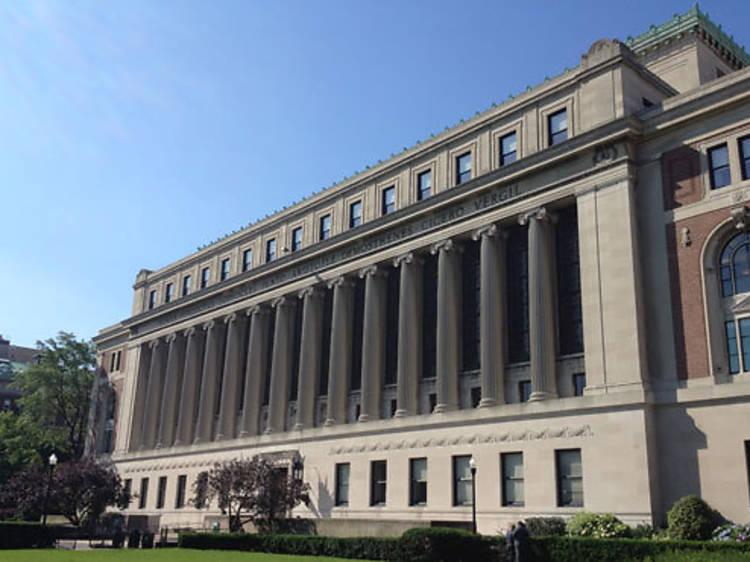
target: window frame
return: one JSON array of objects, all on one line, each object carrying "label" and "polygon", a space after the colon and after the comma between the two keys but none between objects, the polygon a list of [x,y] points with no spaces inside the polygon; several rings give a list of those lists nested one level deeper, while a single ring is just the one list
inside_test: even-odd
[{"label": "window frame", "polygon": [[[706,151],[710,188],[712,191],[732,185],[731,170],[731,159],[728,142],[724,142],[710,147]],[[725,151],[726,163],[718,166],[714,166],[714,155],[721,150]],[[726,172],[726,178],[721,179],[726,182],[720,184],[716,175],[720,172]]]},{"label": "window frame", "polygon": [[271,263],[277,259],[277,245],[275,237],[268,238],[265,243],[265,263]]},{"label": "window frame", "polygon": [[[362,223],[362,199],[357,199],[357,200],[349,202],[349,223],[349,229],[358,228]],[[353,210],[356,205],[359,211],[356,219],[357,221],[355,225],[354,221],[354,217]]]},{"label": "window frame", "polygon": [[[501,498],[501,506],[506,507],[525,507],[525,466],[524,459],[522,451],[500,452]],[[521,461],[520,463],[522,472],[522,476],[519,478],[508,477],[506,474],[506,468],[508,461],[516,456],[520,456]],[[521,481],[523,497],[523,501],[512,501],[508,499],[508,485],[513,482]]]},{"label": "window frame", "polygon": [[205,289],[210,285],[211,277],[211,270],[210,266],[205,266],[201,268],[200,287],[201,289]]},{"label": "window frame", "polygon": [[141,478],[140,488],[138,509],[145,509],[147,505],[148,494],[149,488],[149,479],[150,478],[146,477]]},{"label": "window frame", "polygon": [[231,275],[231,257],[223,257],[220,262],[220,282],[227,280]]},{"label": "window frame", "polygon": [[[416,197],[417,201],[425,200],[431,197],[433,193],[432,184],[432,168],[427,169],[417,173],[416,186]],[[423,189],[422,180],[426,177],[427,179],[427,187]]]},{"label": "window frame", "polygon": [[[332,234],[332,213],[328,212],[320,216],[318,220],[319,231],[318,236],[319,241],[323,241],[329,239]],[[325,227],[327,222],[327,229]]]},{"label": "window frame", "polygon": [[[455,171],[454,184],[457,186],[468,182],[474,179],[474,165],[473,150],[469,149],[455,156]],[[468,159],[469,166],[468,171],[461,172],[461,162],[466,159]]]},{"label": "window frame", "polygon": [[242,273],[252,270],[252,266],[253,248],[247,248],[242,251]]},{"label": "window frame", "polygon": [[292,228],[291,235],[291,252],[299,251],[302,247],[303,241],[303,225],[299,225]]},{"label": "window frame", "polygon": [[[737,147],[739,156],[740,168],[740,175],[743,181],[750,179],[750,135],[746,135],[737,139]],[[744,143],[747,143],[747,154],[745,151]]]},{"label": "window frame", "polygon": [[[381,216],[385,216],[391,214],[396,211],[396,185],[392,184],[388,186],[383,188],[380,193],[381,211]],[[393,197],[391,203],[387,203],[387,194],[393,193]]]},{"label": "window frame", "polygon": [[[370,507],[374,507],[385,506],[387,503],[387,460],[384,459],[380,460],[374,460],[370,462]],[[376,466],[380,472],[380,467],[382,467],[382,479],[376,479],[380,475],[376,475]]]},{"label": "window frame", "polygon": [[[345,463],[336,463],[335,467],[334,500],[334,507],[349,507],[350,478],[351,476],[351,464],[347,462]],[[345,468],[346,470],[346,482],[345,486],[346,494],[346,499],[343,498],[342,489],[342,481],[343,483],[342,473]]]},{"label": "window frame", "polygon": [[157,493],[156,509],[163,509],[166,501],[167,480],[167,476],[160,476],[158,480]]},{"label": "window frame", "polygon": [[185,507],[186,492],[187,486],[187,475],[185,474],[178,475],[176,491],[175,498],[175,509],[181,509]]},{"label": "window frame", "polygon": [[[583,466],[582,448],[555,449],[555,469],[557,497],[557,507],[574,508],[582,508],[585,504]],[[561,467],[562,463],[561,458],[564,453],[578,453],[578,461],[581,467],[581,472],[580,476],[575,476],[562,474]],[[575,480],[580,481],[581,497],[580,504],[574,502],[571,495],[571,501],[568,503],[565,502],[563,496],[565,489],[564,482]]]},{"label": "window frame", "polygon": [[[500,167],[506,166],[518,160],[518,137],[517,132],[514,130],[502,135],[499,139],[499,152],[498,161]],[[504,141],[512,136],[514,140],[514,150],[508,153],[504,152]],[[513,155],[511,160],[507,161],[506,160],[511,153]]]},{"label": "window frame", "polygon": [[149,290],[148,310],[153,310],[157,305],[157,303],[158,293],[156,289]]},{"label": "window frame", "polygon": [[[469,463],[472,456],[471,454],[465,454],[461,455],[452,455],[452,505],[455,507],[464,507],[472,505],[472,500],[470,492],[467,499],[461,503],[459,501],[459,485],[472,481],[471,471]],[[459,461],[461,462],[465,461],[467,463],[468,471],[468,476],[459,477],[458,474],[457,467]]]},{"label": "window frame", "polygon": [[[428,461],[427,457],[409,458],[409,506],[415,507],[426,506],[428,497],[428,480],[427,475],[428,465]],[[420,480],[415,477],[415,462],[424,462],[424,479]],[[419,487],[422,483],[424,487],[423,494],[424,498],[423,501],[418,501],[422,491]]]},{"label": "window frame", "polygon": [[188,274],[183,277],[182,282],[181,295],[183,298],[189,295],[190,293],[191,277],[192,276]]},{"label": "window frame", "polygon": [[164,297],[164,304],[168,304],[174,300],[174,282],[169,282],[165,284]]},{"label": "window frame", "polygon": [[[568,140],[569,122],[569,115],[567,107],[562,107],[546,115],[547,129],[547,146],[550,147],[559,144]],[[565,128],[553,132],[553,119],[562,114],[564,114],[565,120]],[[564,138],[558,138],[561,134]]]}]

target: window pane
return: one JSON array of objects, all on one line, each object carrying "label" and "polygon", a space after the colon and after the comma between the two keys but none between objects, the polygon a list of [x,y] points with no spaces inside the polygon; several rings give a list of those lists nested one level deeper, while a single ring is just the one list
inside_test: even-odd
[{"label": "window pane", "polygon": [[471,153],[469,152],[459,156],[456,160],[456,166],[457,174],[456,183],[460,184],[470,180],[471,178]]},{"label": "window pane", "polygon": [[572,449],[570,450],[560,450],[556,451],[556,466],[558,482],[558,505],[577,507],[583,505],[583,489],[581,456],[580,449]]},{"label": "window pane", "polygon": [[350,228],[358,227],[361,223],[361,201],[355,201],[350,206]]},{"label": "window pane", "polygon": [[711,188],[715,189],[723,187],[731,183],[728,154],[728,146],[726,144],[713,148],[708,151],[710,171],[711,171]]},{"label": "window pane", "polygon": [[453,457],[454,498],[454,505],[471,505],[471,479],[470,462],[471,456],[457,456]]},{"label": "window pane", "polygon": [[336,464],[336,488],[335,505],[348,505],[350,464],[348,463]]},{"label": "window pane", "polygon": [[739,293],[750,292],[750,246],[746,245],[742,245],[737,250],[734,255],[732,260],[734,280],[735,293]]},{"label": "window pane", "polygon": [[567,115],[566,110],[561,110],[549,116],[548,120],[549,134],[549,144],[554,145],[567,139]]},{"label": "window pane", "polygon": [[503,495],[502,499],[503,505],[510,506],[524,506],[524,483],[523,458],[522,453],[505,453],[501,455],[502,473],[502,491]]},{"label": "window pane", "polygon": [[531,393],[531,381],[529,380],[519,381],[519,402],[525,402],[529,400]]},{"label": "window pane", "polygon": [[243,252],[243,272],[247,271],[251,268],[252,262],[252,251],[253,250],[249,249]]},{"label": "window pane", "polygon": [[427,459],[422,458],[410,459],[410,505],[422,505],[426,503],[427,499]]},{"label": "window pane", "polygon": [[516,161],[516,133],[511,133],[501,138],[501,152],[500,165],[506,165]]},{"label": "window pane", "polygon": [[392,186],[386,189],[382,193],[382,214],[384,215],[389,213],[395,210],[395,187]]},{"label": "window pane", "polygon": [[730,374],[735,374],[740,371],[739,358],[739,353],[737,343],[735,321],[728,321],[725,325],[726,329],[727,347]]},{"label": "window pane", "polygon": [[744,138],[739,141],[740,148],[740,152],[742,175],[743,180],[750,179],[750,136]]},{"label": "window pane", "polygon": [[429,197],[431,193],[431,172],[427,171],[422,173],[418,177],[418,191],[417,195],[419,200],[421,200]]},{"label": "window pane", "polygon": [[371,505],[381,505],[386,503],[386,461],[372,461],[371,466]]},{"label": "window pane", "polygon": [[739,320],[740,344],[740,348],[742,356],[742,370],[746,371],[750,370],[750,318],[743,318]]},{"label": "window pane", "polygon": [[275,239],[272,239],[267,242],[266,249],[266,261],[269,262],[275,260],[275,254],[276,244]]}]

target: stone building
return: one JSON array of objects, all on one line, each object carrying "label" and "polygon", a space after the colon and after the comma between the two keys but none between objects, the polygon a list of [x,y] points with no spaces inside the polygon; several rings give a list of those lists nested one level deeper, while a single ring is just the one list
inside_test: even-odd
[{"label": "stone building", "polygon": [[11,344],[9,340],[4,338],[0,334],[0,412],[9,411],[18,411],[19,407],[18,401],[21,396],[20,390],[15,386],[15,374],[21,371],[28,365],[34,362],[39,353],[38,349],[30,348]]},{"label": "stone building", "polygon": [[748,54],[696,8],[633,39],[597,41],[581,58],[580,65],[348,179],[156,271],[141,270],[135,282],[132,316],[101,331],[95,340],[116,401],[97,423],[110,424],[111,436],[97,451],[110,455],[137,498],[126,512],[172,527],[200,527],[219,514],[216,508],[199,511],[187,505],[194,480],[217,461],[266,453],[282,464],[302,463],[313,501],[294,514],[314,518],[326,533],[392,533],[415,524],[471,521],[471,456],[476,460],[478,530],[492,534],[512,520],[539,515],[568,516],[578,511],[614,512],[627,523],[663,522],[666,510],[683,494],[698,493],[730,519],[750,520],[750,313],[750,71]]}]

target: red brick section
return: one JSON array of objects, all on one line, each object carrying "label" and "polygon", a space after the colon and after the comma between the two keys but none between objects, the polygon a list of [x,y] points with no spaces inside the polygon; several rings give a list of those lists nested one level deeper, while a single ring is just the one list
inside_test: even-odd
[{"label": "red brick section", "polygon": [[[710,376],[704,310],[704,299],[701,272],[701,251],[710,232],[721,222],[729,217],[729,208],[721,209],[666,225],[667,246],[670,276],[670,286],[672,306],[678,378],[689,379]],[[681,230],[688,227],[691,244],[684,248],[681,243]]]},{"label": "red brick section", "polygon": [[683,146],[663,154],[661,163],[664,204],[665,210],[670,210],[681,206],[699,201],[702,197],[700,175],[699,153],[694,149],[688,146]]}]

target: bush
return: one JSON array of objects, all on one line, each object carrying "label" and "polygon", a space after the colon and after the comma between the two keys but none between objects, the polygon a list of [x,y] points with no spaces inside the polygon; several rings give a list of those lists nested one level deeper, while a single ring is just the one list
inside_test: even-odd
[{"label": "bush", "polygon": [[680,540],[707,540],[711,538],[712,532],[719,522],[719,515],[703,500],[693,494],[679,499],[667,513],[668,527],[668,536],[673,539]]},{"label": "bush", "polygon": [[631,529],[630,537],[636,539],[649,539],[654,538],[654,529],[650,524],[642,523]]},{"label": "bush", "polygon": [[572,517],[568,522],[566,526],[568,533],[572,536],[599,538],[611,538],[626,537],[630,536],[631,531],[629,527],[623,523],[612,514],[603,514],[584,512],[580,512]]},{"label": "bush", "polygon": [[561,536],[566,534],[566,523],[564,519],[560,517],[530,517],[525,520],[528,531],[532,537],[543,536]]},{"label": "bush", "polygon": [[54,541],[52,533],[48,527],[44,527],[39,523],[17,522],[9,522],[0,522],[0,549],[44,548],[47,548],[53,545]]},{"label": "bush", "polygon": [[432,527],[419,527],[410,529],[404,532],[400,540],[400,556],[396,559],[402,562],[471,562],[481,560],[488,560],[492,556],[491,547],[495,541],[467,531],[458,529]]}]

